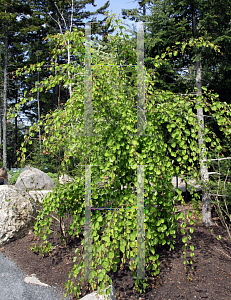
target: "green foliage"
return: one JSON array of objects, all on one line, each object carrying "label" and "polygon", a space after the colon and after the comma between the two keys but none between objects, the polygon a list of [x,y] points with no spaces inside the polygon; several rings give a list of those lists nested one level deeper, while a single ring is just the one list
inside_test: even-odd
[{"label": "green foliage", "polygon": [[[34,225],[35,235],[40,236],[44,239],[44,243],[39,247],[32,247],[33,251],[40,251],[40,253],[48,252],[52,249],[50,244],[47,244],[46,238],[51,232],[49,228],[51,224],[52,217],[49,216],[51,212],[55,212],[55,220],[57,220],[59,224],[61,232],[61,238],[63,243],[67,244],[70,236],[77,235],[82,231],[84,214],[84,194],[83,183],[78,177],[76,180],[78,185],[82,187],[82,194],[79,194],[79,191],[76,187],[76,183],[72,183],[67,185],[60,185],[54,188],[52,193],[50,193],[44,197],[43,204],[43,208],[40,212]],[[74,221],[70,224],[70,228],[65,228],[63,221],[68,210],[74,218]]]},{"label": "green foliage", "polygon": [[[130,64],[136,64],[137,58],[135,50],[130,47],[129,36],[122,37],[118,33],[113,37],[108,37],[111,48],[110,54],[94,48],[92,50],[92,102],[93,109],[92,128],[93,135],[86,134],[85,130],[92,127],[83,127],[88,120],[84,114],[85,109],[83,76],[78,76],[82,69],[77,66],[73,69],[69,64],[57,65],[58,69],[57,74],[40,82],[43,89],[49,90],[54,83],[69,84],[68,71],[76,75],[72,82],[74,87],[72,96],[62,108],[45,117],[40,125],[44,128],[43,146],[53,153],[64,149],[61,164],[62,168],[70,164],[71,159],[79,159],[78,165],[82,165],[82,177],[85,165],[91,165],[91,170],[85,169],[85,173],[91,177],[91,206],[103,210],[93,210],[91,217],[92,249],[92,275],[88,280],[94,290],[97,281],[101,292],[107,282],[112,282],[107,274],[111,269],[115,272],[119,267],[123,268],[126,259],[136,258],[136,237],[138,233],[137,217],[143,208],[137,200],[138,196],[133,193],[135,188],[140,194],[140,173],[144,172],[145,202],[145,257],[146,271],[152,276],[157,276],[160,271],[158,257],[155,253],[155,248],[168,244],[170,252],[174,248],[177,229],[177,220],[182,219],[181,227],[185,264],[187,257],[187,240],[191,239],[192,228],[186,225],[183,213],[176,214],[175,203],[182,200],[181,192],[176,188],[177,195],[174,196],[172,181],[172,176],[191,172],[194,177],[198,176],[194,161],[202,158],[201,150],[197,144],[199,127],[197,117],[193,112],[197,103],[208,110],[217,121],[226,134],[230,124],[230,107],[227,105],[221,109],[215,95],[205,91],[213,100],[211,106],[201,97],[181,97],[169,91],[156,90],[149,71],[145,69],[145,116],[146,122],[142,124],[143,134],[137,134],[136,124],[137,120],[136,93],[136,70],[130,66],[123,66],[123,70],[129,70],[131,76],[125,76],[117,65],[119,59],[117,49],[122,47]],[[58,187],[43,200],[43,209],[39,214],[34,230],[45,240],[40,253],[51,250],[51,245],[46,245],[46,238],[50,233],[51,211],[56,213],[55,219],[59,222],[62,241],[68,243],[70,236],[77,235],[81,232],[84,224],[85,206],[85,182],[76,176],[77,183]],[[63,45],[66,38],[71,42],[71,51],[79,54],[79,60],[84,59],[83,35],[75,30],[72,34],[68,33],[48,38],[56,41],[57,45],[53,52],[54,57]],[[203,132],[207,144],[219,152],[220,148],[219,141],[217,147],[212,143],[216,136],[206,128]],[[195,46],[200,47],[205,44],[216,49],[213,44],[201,39],[196,40],[192,39],[185,43],[185,49]],[[62,221],[67,211],[74,215],[74,220],[69,229],[65,228]],[[68,281],[66,286],[68,293],[75,292],[79,297],[80,285],[84,279],[82,275],[77,287],[72,287],[73,283]],[[162,58],[156,58],[156,65],[160,65],[177,49],[177,45],[168,49]],[[83,260],[79,266],[74,266],[71,274],[75,277],[83,272],[87,260]],[[146,290],[146,279],[136,279],[135,286],[141,292]],[[99,195],[97,183],[104,176],[110,177]],[[165,124],[171,138],[169,142],[165,142],[161,124]],[[38,125],[30,127],[30,136],[38,131]],[[129,267],[136,275],[137,260]],[[26,161],[22,145],[19,160]],[[174,167],[171,156],[176,157],[179,165]],[[193,196],[194,206],[198,212],[198,200]],[[102,269],[95,271],[98,264],[102,265]],[[127,184],[127,188],[121,191],[120,187]],[[153,183],[154,187],[150,186],[148,180]],[[190,219],[190,226],[195,223]],[[82,244],[88,247],[84,240]],[[22,102],[28,101],[25,97]],[[124,59],[119,63],[124,64]]]},{"label": "green foliage", "polygon": [[21,173],[21,170],[17,172],[10,171],[8,172],[11,176],[11,178],[9,182],[11,184],[15,184],[18,178]]},{"label": "green foliage", "polygon": [[57,186],[58,178],[58,174],[57,173],[45,172],[47,175],[51,177],[54,181],[55,186]]}]

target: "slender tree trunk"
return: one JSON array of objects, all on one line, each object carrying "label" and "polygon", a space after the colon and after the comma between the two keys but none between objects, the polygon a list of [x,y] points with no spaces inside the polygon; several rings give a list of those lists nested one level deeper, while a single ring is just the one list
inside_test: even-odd
[{"label": "slender tree trunk", "polygon": [[4,74],[3,93],[3,167],[6,167],[7,169],[7,124],[7,120],[6,116],[7,112],[7,85],[8,59],[8,22],[5,26],[5,49],[4,68]]},{"label": "slender tree trunk", "polygon": [[[17,151],[16,153],[17,148],[18,132],[18,127],[17,116],[16,114],[15,121],[15,131],[14,138],[15,136],[14,147],[14,160],[16,164],[17,161]],[[16,103],[17,105],[18,91],[17,89],[16,99]]]},{"label": "slender tree trunk", "polygon": [[[39,125],[39,140],[40,155],[39,158],[40,164],[42,164],[41,155],[42,155],[41,150],[41,135],[40,124],[39,124],[40,120],[40,108],[39,93],[39,85],[37,87],[37,102],[38,116],[37,121]],[[37,64],[38,62],[38,58],[39,50],[36,51],[37,57]],[[39,84],[39,71],[38,70],[38,75],[37,80]]]},{"label": "slender tree trunk", "polygon": [[0,158],[1,161],[3,159],[2,146],[2,104],[3,94],[3,90],[1,90],[1,94],[0,109],[0,143],[1,147]]},{"label": "slender tree trunk", "polygon": [[[206,190],[202,190],[202,221],[205,226],[210,226],[214,225],[212,221],[211,214],[211,203],[210,198]],[[207,159],[206,155],[203,154],[206,150],[206,147],[204,147],[201,152],[202,153],[202,158],[200,161],[200,166],[201,180],[207,182],[209,179],[208,169],[206,164],[204,163],[208,160]],[[200,127],[199,136],[199,147],[202,148],[202,144],[205,143],[203,137],[201,130],[203,130],[205,129],[203,113],[203,108],[197,110],[197,114],[198,122]],[[196,62],[196,86],[199,90],[197,94],[202,95],[201,86],[201,65],[200,60]]]},{"label": "slender tree trunk", "polygon": [[[70,64],[70,49],[69,45],[70,43],[69,38],[68,41],[68,64]],[[70,82],[69,87],[69,95],[71,99],[72,93],[72,86]],[[68,69],[68,78],[70,81],[70,73]]]},{"label": "slender tree trunk", "polygon": [[[212,222],[211,213],[211,203],[210,198],[206,190],[202,190],[202,223],[206,226],[211,226],[215,224]],[[201,178],[204,182],[208,182],[209,178],[208,170],[207,165],[204,163],[207,162],[207,157],[203,154],[206,150],[206,146],[201,150],[202,158],[200,161],[200,170]],[[205,129],[203,108],[199,109],[197,109],[197,113],[198,123],[200,127],[199,134],[199,141],[198,139],[200,149],[201,149],[203,144],[207,145],[206,144],[203,138],[202,130],[204,130]],[[196,75],[196,86],[198,89],[198,95],[202,97],[201,80],[201,68],[202,70],[200,56],[198,56],[198,58],[195,63]],[[193,8],[193,36],[196,37],[196,22],[195,11]]]},{"label": "slender tree trunk", "polygon": [[[56,85],[53,89],[53,97],[52,95],[53,99],[53,108],[56,109],[58,105],[58,100],[59,102],[58,97],[59,89],[59,85]],[[57,57],[55,60],[55,67],[57,62]],[[55,71],[55,77],[57,73],[57,72],[56,68]]]},{"label": "slender tree trunk", "polygon": [[[37,99],[38,115],[38,124],[40,121],[40,109],[39,94],[39,90],[37,87]],[[39,139],[40,155],[40,164],[41,162],[41,154],[42,156],[41,149],[41,138],[40,123],[39,125]],[[38,83],[39,81],[39,71],[38,73]]]},{"label": "slender tree trunk", "polygon": [[[146,6],[144,1],[143,6],[143,16],[146,16]],[[144,36],[146,32],[145,26],[144,27]]]}]

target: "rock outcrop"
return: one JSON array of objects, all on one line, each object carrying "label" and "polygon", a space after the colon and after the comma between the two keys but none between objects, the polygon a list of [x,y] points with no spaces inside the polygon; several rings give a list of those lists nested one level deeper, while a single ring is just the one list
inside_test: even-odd
[{"label": "rock outcrop", "polygon": [[30,196],[25,192],[19,190],[13,186],[2,185],[0,188],[0,244],[4,245],[12,241],[23,237],[33,230],[34,223],[39,212],[37,209],[37,206],[34,201],[31,201]]}]

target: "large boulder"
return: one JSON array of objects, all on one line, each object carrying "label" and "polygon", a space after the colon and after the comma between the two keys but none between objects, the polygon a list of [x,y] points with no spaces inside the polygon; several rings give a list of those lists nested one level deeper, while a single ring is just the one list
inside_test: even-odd
[{"label": "large boulder", "polygon": [[33,231],[33,226],[39,211],[37,206],[34,202],[30,200],[30,196],[26,193],[22,191],[18,191],[14,186],[1,185],[0,188],[0,245],[6,244],[12,241],[23,237],[29,233]]},{"label": "large boulder", "polygon": [[18,188],[18,189],[27,190],[35,190],[39,189],[44,190],[52,189],[55,185],[53,179],[47,175],[47,174],[36,168],[26,166],[22,171],[17,180],[14,186]]}]

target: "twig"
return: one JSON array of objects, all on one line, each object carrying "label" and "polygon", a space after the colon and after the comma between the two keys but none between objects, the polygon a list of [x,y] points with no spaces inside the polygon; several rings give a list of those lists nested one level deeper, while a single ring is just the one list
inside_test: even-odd
[{"label": "twig", "polygon": [[220,160],[231,159],[231,157],[228,157],[226,158],[213,159],[209,159],[212,161],[218,160],[219,161]]},{"label": "twig", "polygon": [[231,257],[225,253],[221,250],[215,247],[215,249],[221,252],[229,258],[231,259]]}]

